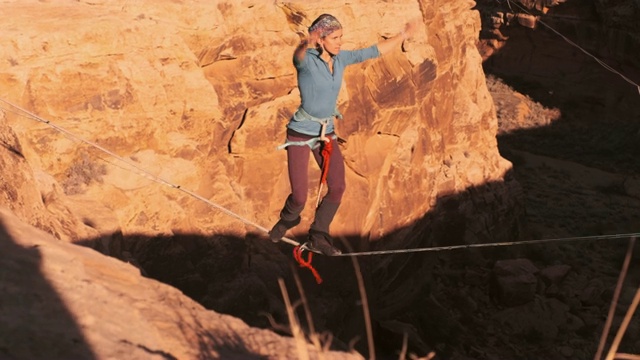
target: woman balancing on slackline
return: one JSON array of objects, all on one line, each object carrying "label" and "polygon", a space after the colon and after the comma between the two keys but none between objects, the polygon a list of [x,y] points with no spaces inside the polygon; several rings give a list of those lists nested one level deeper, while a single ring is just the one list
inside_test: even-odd
[{"label": "woman balancing on slackline", "polygon": [[336,107],[345,67],[354,64],[383,55],[401,46],[403,40],[410,38],[416,30],[417,21],[407,23],[401,33],[369,47],[357,50],[341,50],[343,32],[341,24],[333,15],[323,14],[316,19],[309,28],[309,37],[302,41],[294,51],[293,62],[297,72],[297,79],[302,103],[287,125],[287,143],[288,171],[291,187],[291,193],[286,200],[278,221],[269,233],[270,239],[275,242],[279,241],[289,229],[299,224],[301,220],[300,215],[307,201],[308,187],[308,164],[311,151],[318,165],[322,167],[322,158],[319,138],[326,133],[326,141],[330,141],[331,150],[327,179],[327,192],[317,208],[314,220],[310,227],[307,247],[312,251],[320,252],[326,255],[337,255],[341,252],[333,246],[333,240],[329,234],[329,227],[339,207],[345,188],[345,172],[344,161],[334,134],[334,118],[341,116]]}]

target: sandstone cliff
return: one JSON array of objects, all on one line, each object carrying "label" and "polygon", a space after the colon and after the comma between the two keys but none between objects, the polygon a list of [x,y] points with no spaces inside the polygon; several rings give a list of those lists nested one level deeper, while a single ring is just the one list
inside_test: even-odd
[{"label": "sandstone cliff", "polygon": [[[345,117],[337,132],[348,141],[342,149],[347,163],[347,193],[331,232],[358,248],[403,248],[513,239],[517,237],[520,208],[517,184],[507,176],[511,164],[499,155],[496,142],[497,120],[476,46],[481,21],[472,1],[337,2],[195,1],[64,1],[7,1],[2,8],[7,17],[0,38],[0,95],[6,123],[3,133],[2,203],[21,219],[64,240],[91,245],[105,253],[137,264],[146,274],[172,282],[170,255],[201,251],[218,236],[241,242],[256,229],[177,189],[186,189],[250,221],[267,227],[273,223],[289,190],[284,153],[274,150],[284,139],[285,123],[297,106],[297,93],[290,53],[308,24],[322,12],[334,13],[345,25],[345,49],[366,46],[399,31],[405,20],[420,17],[424,27],[396,53],[348,69],[339,106]],[[430,262],[417,255],[366,262],[365,270],[377,321],[390,333],[402,333],[407,327],[395,321],[428,292]],[[276,246],[247,240],[254,250],[240,244],[239,262],[258,250],[258,266],[249,271],[257,289],[272,301],[275,278],[289,273]],[[219,306],[221,299],[210,290],[225,287],[202,276],[195,281],[190,276],[194,299]],[[345,299],[327,317],[356,323],[356,313],[345,315]],[[309,205],[296,235],[304,235],[314,209]],[[351,263],[343,262],[336,268],[326,265],[327,272],[337,280],[345,275],[327,269],[348,269]],[[151,238],[173,241],[160,251]],[[249,301],[239,295],[227,297],[227,304]],[[344,331],[345,343],[363,329]],[[229,292],[244,286],[247,282],[231,282]],[[200,328],[194,321],[176,315],[179,321]],[[60,253],[81,251],[74,248],[60,245]],[[109,269],[113,263],[106,260],[95,267]],[[74,136],[52,129],[48,120]],[[411,345],[426,351],[418,338]],[[315,192],[317,173],[309,187]],[[190,244],[189,236],[202,237]]]}]

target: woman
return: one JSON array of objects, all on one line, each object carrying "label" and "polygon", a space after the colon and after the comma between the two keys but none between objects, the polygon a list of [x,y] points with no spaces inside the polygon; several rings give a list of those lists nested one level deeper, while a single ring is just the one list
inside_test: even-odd
[{"label": "woman", "polygon": [[311,152],[318,164],[322,168],[321,143],[330,140],[332,149],[330,157],[327,179],[327,192],[317,207],[314,220],[310,227],[307,246],[310,250],[329,255],[337,255],[341,252],[333,246],[333,240],[329,234],[329,227],[338,209],[345,190],[345,172],[344,161],[334,134],[334,119],[342,117],[337,110],[336,105],[345,67],[378,57],[400,47],[404,39],[412,37],[418,22],[407,23],[401,33],[369,47],[357,50],[341,50],[343,32],[341,24],[333,15],[323,14],[316,19],[309,28],[309,36],[298,45],[294,52],[293,62],[297,72],[298,87],[300,91],[301,105],[287,125],[287,144],[288,172],[292,191],[286,200],[278,221],[269,233],[271,240],[277,243],[287,231],[301,222],[300,214],[306,205],[308,190],[308,165]]}]

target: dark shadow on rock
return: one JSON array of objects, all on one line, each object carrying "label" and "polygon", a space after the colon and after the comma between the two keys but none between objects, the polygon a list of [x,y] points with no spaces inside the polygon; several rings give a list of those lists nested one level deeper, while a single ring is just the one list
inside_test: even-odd
[{"label": "dark shadow on rock", "polygon": [[41,257],[38,248],[25,248],[16,244],[6,231],[4,225],[0,221],[0,293],[0,359],[94,359],[95,355],[83,335],[73,316],[67,309],[63,301],[40,271]]},{"label": "dark shadow on rock", "polygon": [[[635,189],[640,171],[640,113],[638,88],[624,80],[541,24],[534,30],[515,24],[501,27],[505,42],[482,64],[486,74],[504,83],[527,98],[502,96],[502,89],[491,89],[498,113],[499,123],[513,121],[518,106],[535,103],[541,106],[529,107],[531,113],[520,112],[522,125],[543,124],[498,133],[500,154],[514,163],[514,177],[522,185],[526,211],[526,233],[531,238],[548,237],[550,233],[562,236],[593,236],[639,232],[640,199]],[[552,297],[569,306],[569,317],[578,316],[572,325],[580,325],[573,332],[588,341],[569,340],[564,336],[557,336],[557,344],[562,346],[570,358],[593,358],[602,326],[627,244],[627,239],[553,244],[530,247],[528,258],[539,263],[541,259],[556,259],[558,264],[568,265],[572,268],[560,292],[554,285],[542,291],[546,298]],[[629,23],[635,30],[605,25],[592,8],[598,2],[582,2],[570,0],[541,17],[544,22],[634,82],[640,84],[640,63],[636,55],[640,50],[640,36],[635,22]],[[539,329],[558,330],[550,326],[532,330],[524,337],[537,343],[544,340],[546,334]],[[624,346],[629,353],[640,353],[640,342],[629,338]],[[558,118],[545,122],[543,109],[557,110]],[[640,275],[636,268],[628,274],[634,279]],[[492,9],[480,8],[485,19]],[[481,32],[481,41],[495,41],[485,35]],[[632,262],[636,262],[640,253],[636,247]],[[565,291],[582,292],[581,296],[572,296]],[[627,282],[627,291],[638,283]]]}]

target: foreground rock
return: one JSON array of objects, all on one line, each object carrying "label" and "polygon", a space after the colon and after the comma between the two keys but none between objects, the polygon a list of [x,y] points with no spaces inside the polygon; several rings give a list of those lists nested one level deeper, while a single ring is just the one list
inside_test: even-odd
[{"label": "foreground rock", "polygon": [[[318,350],[305,343],[300,349],[293,339],[280,336],[271,331],[252,328],[239,319],[207,310],[174,288],[141,276],[137,268],[100,254],[90,249],[58,241],[48,234],[22,222],[6,208],[0,208],[0,309],[0,358],[7,359],[176,359],[259,358],[287,359],[320,356]],[[360,359],[360,355],[335,352],[322,352],[323,357],[329,359]]]}]

